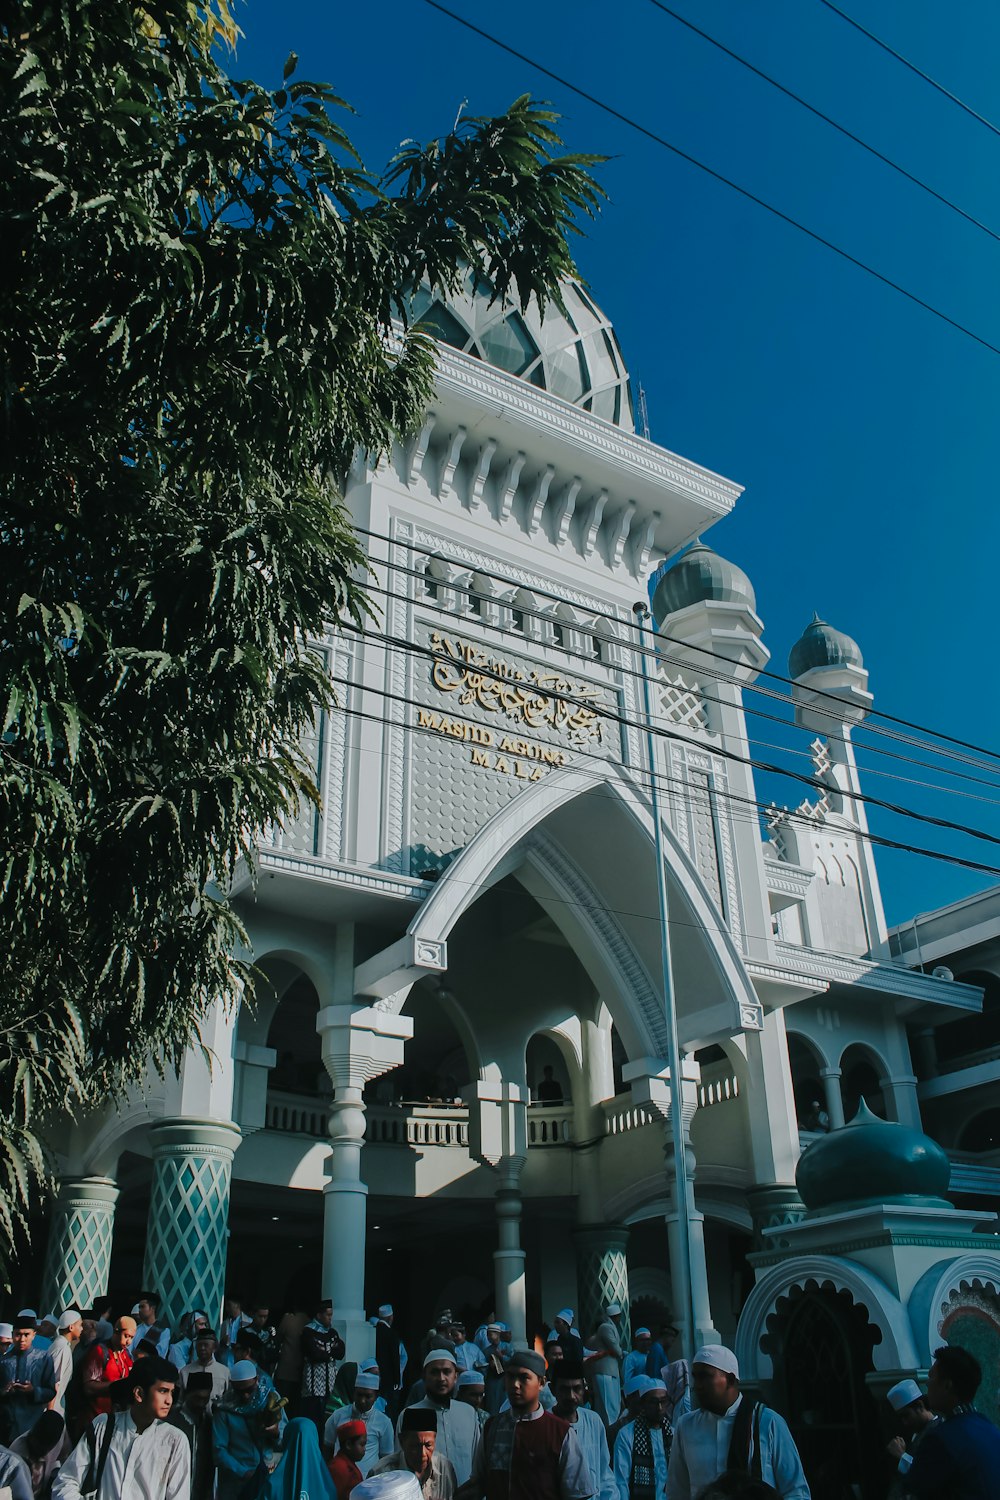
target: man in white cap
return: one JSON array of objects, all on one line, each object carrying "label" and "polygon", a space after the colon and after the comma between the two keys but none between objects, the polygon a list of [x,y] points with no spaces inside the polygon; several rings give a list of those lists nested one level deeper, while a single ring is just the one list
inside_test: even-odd
[{"label": "man in white cap", "polygon": [[261,1391],[259,1373],[255,1365],[248,1360],[236,1362],[231,1368],[229,1389],[216,1405],[212,1422],[213,1445],[218,1473],[217,1490],[218,1500],[241,1500],[262,1462],[270,1466],[282,1443],[287,1421],[285,1412],[274,1405],[275,1393],[265,1398]]},{"label": "man in white cap", "polygon": [[618,1500],[618,1492],[611,1466],[611,1455],[606,1429],[599,1416],[585,1405],[587,1398],[587,1386],[582,1366],[563,1363],[550,1368],[548,1374],[549,1383],[556,1398],[552,1411],[554,1415],[569,1423],[575,1433],[590,1475],[594,1500]]},{"label": "man in white cap", "polygon": [[742,1473],[771,1486],[783,1500],[810,1500],[810,1493],[795,1444],[783,1418],[762,1403],[745,1400],[739,1385],[739,1368],[735,1353],[721,1345],[706,1345],[695,1353],[691,1368],[693,1394],[698,1407],[681,1418],[675,1429],[667,1477],[666,1500],[692,1500],[725,1471]]},{"label": "man in white cap", "polygon": [[624,1358],[622,1366],[622,1378],[623,1386],[634,1375],[646,1373],[646,1366],[652,1339],[650,1328],[640,1327],[634,1331],[632,1342],[634,1347]]},{"label": "man in white cap", "polygon": [[613,1467],[619,1500],[661,1500],[666,1484],[669,1454],[673,1433],[665,1414],[667,1397],[665,1384],[651,1377],[644,1377],[637,1416],[618,1431],[614,1444]]},{"label": "man in white cap", "polygon": [[83,1325],[81,1313],[76,1309],[70,1309],[63,1312],[57,1320],[57,1334],[49,1351],[56,1379],[56,1393],[49,1407],[65,1416],[65,1401],[67,1388],[73,1373],[73,1354],[82,1334]]},{"label": "man in white cap", "polygon": [[37,1320],[35,1341],[33,1348],[51,1350],[54,1341],[58,1330],[58,1314],[51,1311]]},{"label": "man in white cap", "polygon": [[12,1345],[12,1334],[13,1330],[11,1322],[0,1322],[0,1360],[10,1351]]},{"label": "man in white cap", "polygon": [[[423,1373],[426,1395],[404,1410],[429,1409],[436,1411],[436,1452],[452,1464],[460,1486],[470,1479],[480,1446],[481,1428],[473,1408],[466,1403],[454,1399],[458,1376],[458,1369],[453,1352],[443,1348],[429,1349],[424,1360]],[[400,1430],[401,1417],[396,1432]]]},{"label": "man in white cap", "polygon": [[610,1302],[593,1338],[594,1350],[588,1357],[595,1409],[609,1427],[618,1419],[621,1407],[621,1365],[623,1354],[619,1336],[619,1327],[622,1317],[622,1307],[616,1302]]},{"label": "man in white cap", "polygon": [[489,1414],[485,1406],[485,1373],[481,1370],[466,1370],[459,1374],[456,1390],[457,1399],[471,1406],[475,1411],[481,1428],[485,1426]]},{"label": "man in white cap", "polygon": [[549,1332],[547,1342],[559,1343],[563,1361],[576,1364],[584,1360],[583,1340],[575,1326],[575,1311],[567,1307],[562,1309],[555,1315],[553,1329]]},{"label": "man in white cap", "polygon": [[887,1451],[897,1464],[897,1478],[890,1493],[894,1496],[902,1496],[905,1492],[905,1479],[913,1462],[913,1455],[923,1436],[943,1420],[931,1411],[919,1386],[914,1379],[904,1379],[891,1387],[886,1394],[886,1399],[895,1414],[900,1433],[887,1444]]},{"label": "man in white cap", "polygon": [[378,1461],[394,1452],[396,1444],[392,1423],[387,1416],[376,1408],[379,1391],[379,1373],[360,1371],[355,1378],[353,1390],[353,1404],[338,1408],[326,1421],[323,1440],[324,1449],[328,1457],[336,1452],[338,1441],[337,1429],[347,1421],[361,1421],[367,1429],[367,1443],[364,1455],[356,1461],[363,1477],[367,1477]]},{"label": "man in white cap", "polygon": [[[395,1417],[401,1397],[403,1364],[401,1358],[403,1347],[393,1326],[395,1314],[391,1303],[383,1303],[378,1308],[378,1316],[375,1322],[375,1354],[380,1376],[380,1394],[384,1398],[390,1417]],[[372,1442],[369,1437],[369,1451]]]}]

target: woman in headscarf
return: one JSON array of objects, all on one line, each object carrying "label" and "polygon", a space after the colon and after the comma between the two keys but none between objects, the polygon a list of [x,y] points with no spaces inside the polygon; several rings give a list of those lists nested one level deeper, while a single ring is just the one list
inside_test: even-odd
[{"label": "woman in headscarf", "polygon": [[289,1422],[285,1433],[284,1452],[277,1466],[264,1482],[258,1494],[260,1500],[337,1500],[337,1491],[321,1452],[316,1424],[309,1418],[296,1418]]},{"label": "woman in headscarf", "polygon": [[31,1430],[13,1442],[10,1450],[23,1460],[30,1470],[32,1495],[40,1500],[49,1495],[53,1478],[68,1450],[65,1419],[56,1410],[45,1410]]}]

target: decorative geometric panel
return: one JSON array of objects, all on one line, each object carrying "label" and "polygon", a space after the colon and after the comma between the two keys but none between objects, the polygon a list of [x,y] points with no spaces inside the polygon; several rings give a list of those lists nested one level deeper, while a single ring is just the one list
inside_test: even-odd
[{"label": "decorative geometric panel", "polygon": [[715,811],[712,795],[712,781],[709,773],[690,768],[689,773],[690,789],[690,807],[694,856],[699,871],[720,914],[725,916],[720,868]]},{"label": "decorative geometric panel", "polygon": [[687,728],[694,733],[702,734],[708,731],[708,722],[701,693],[697,686],[692,688],[679,676],[673,679],[661,672],[660,677],[660,702],[667,719]]},{"label": "decorative geometric panel", "polygon": [[59,1311],[72,1307],[87,1309],[108,1290],[108,1284],[118,1190],[112,1182],[100,1179],[63,1180],[53,1211],[42,1282],[41,1299],[45,1308]]},{"label": "decorative geometric panel", "polygon": [[623,1348],[627,1350],[631,1344],[628,1269],[626,1250],[629,1233],[626,1227],[610,1225],[576,1230],[575,1235],[579,1308],[577,1323],[586,1338],[604,1319],[604,1310],[610,1302],[617,1302],[622,1308],[619,1336]]},{"label": "decorative geometric panel", "polygon": [[214,1325],[221,1311],[225,1277],[232,1149],[197,1143],[160,1145],[154,1136],[154,1168],[143,1282],[161,1296],[160,1318],[174,1327],[185,1311],[203,1309]]}]

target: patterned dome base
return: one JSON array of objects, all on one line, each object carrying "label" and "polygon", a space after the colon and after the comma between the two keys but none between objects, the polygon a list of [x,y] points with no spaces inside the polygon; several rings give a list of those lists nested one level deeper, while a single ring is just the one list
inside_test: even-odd
[{"label": "patterned dome base", "polygon": [[613,327],[576,282],[563,284],[565,312],[550,302],[542,317],[534,300],[525,309],[513,299],[494,300],[494,286],[469,270],[461,290],[447,297],[421,286],[411,300],[412,323],[447,344],[521,378],[630,432],[635,430],[629,379]]}]

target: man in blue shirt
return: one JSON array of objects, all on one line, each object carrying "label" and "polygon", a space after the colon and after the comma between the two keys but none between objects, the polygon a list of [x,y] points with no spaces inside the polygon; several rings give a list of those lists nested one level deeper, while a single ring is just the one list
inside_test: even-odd
[{"label": "man in blue shirt", "polygon": [[903,1484],[905,1494],[924,1500],[994,1500],[1000,1490],[1000,1431],[972,1405],[983,1375],[978,1361],[964,1348],[947,1346],[937,1349],[928,1378],[928,1405],[945,1420],[923,1437]]},{"label": "man in blue shirt", "polygon": [[56,1393],[56,1377],[51,1357],[46,1350],[32,1348],[36,1332],[34,1320],[18,1316],[13,1325],[11,1350],[0,1362],[0,1397],[7,1420],[9,1436],[14,1439],[30,1431]]}]

